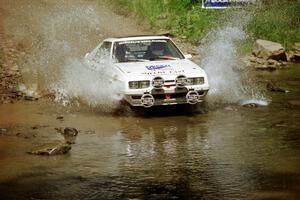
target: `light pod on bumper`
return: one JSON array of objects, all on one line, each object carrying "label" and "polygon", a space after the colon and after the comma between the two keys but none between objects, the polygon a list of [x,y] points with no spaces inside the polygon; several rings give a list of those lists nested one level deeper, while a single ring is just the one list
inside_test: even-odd
[{"label": "light pod on bumper", "polygon": [[144,107],[148,108],[154,105],[155,101],[154,97],[150,94],[144,94],[141,98],[141,102]]},{"label": "light pod on bumper", "polygon": [[161,77],[155,77],[152,81],[152,86],[157,89],[161,89],[164,85],[164,79]]},{"label": "light pod on bumper", "polygon": [[192,104],[192,105],[198,103],[200,98],[199,94],[195,91],[189,91],[186,96],[187,103]]},{"label": "light pod on bumper", "polygon": [[180,88],[186,87],[184,86],[187,84],[187,80],[186,76],[182,75],[181,75],[177,77],[175,81],[176,81],[176,86]]}]

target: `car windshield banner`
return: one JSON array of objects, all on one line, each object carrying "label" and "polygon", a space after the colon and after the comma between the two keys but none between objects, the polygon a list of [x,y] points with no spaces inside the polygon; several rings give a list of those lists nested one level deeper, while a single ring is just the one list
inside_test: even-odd
[{"label": "car windshield banner", "polygon": [[202,0],[202,6],[203,8],[216,9],[228,8],[235,7],[240,7],[255,3],[258,0]]}]

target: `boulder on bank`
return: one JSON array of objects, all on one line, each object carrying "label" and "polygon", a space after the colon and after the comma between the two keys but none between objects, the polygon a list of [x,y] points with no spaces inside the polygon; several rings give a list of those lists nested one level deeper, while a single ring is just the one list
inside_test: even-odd
[{"label": "boulder on bank", "polygon": [[285,68],[288,66],[289,62],[298,62],[300,58],[300,43],[295,43],[292,50],[288,52],[286,52],[283,46],[279,43],[274,42],[266,40],[259,39],[257,40],[256,40],[254,48],[252,52],[252,55],[248,57],[248,62],[246,62],[247,66],[253,67],[254,68],[258,70],[269,70],[269,71],[278,69]]},{"label": "boulder on bank", "polygon": [[287,57],[287,60],[290,62],[300,62],[300,43],[298,42],[297,42],[292,46],[292,50],[290,50],[290,51],[286,53]]},{"label": "boulder on bank", "polygon": [[247,59],[249,59],[249,63],[248,66],[252,66],[256,69],[261,70],[275,70],[279,68],[283,68],[286,67],[287,62],[279,61],[277,61],[272,59],[264,60],[266,59],[256,57],[252,55]]},{"label": "boulder on bank", "polygon": [[300,42],[295,42],[293,46],[293,49],[299,51],[300,53]]},{"label": "boulder on bank", "polygon": [[252,54],[259,58],[263,58],[265,60],[272,59],[277,61],[281,60],[282,61],[287,61],[287,59],[284,47],[279,43],[274,42],[266,40],[258,39],[257,41],[256,39],[255,46]]}]

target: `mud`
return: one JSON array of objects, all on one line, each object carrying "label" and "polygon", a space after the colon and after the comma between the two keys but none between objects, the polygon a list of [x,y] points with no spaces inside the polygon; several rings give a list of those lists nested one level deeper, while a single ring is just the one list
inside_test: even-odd
[{"label": "mud", "polygon": [[24,94],[20,91],[18,85],[21,81],[21,75],[20,70],[18,65],[18,61],[24,54],[22,46],[18,46],[9,36],[5,34],[3,29],[2,22],[2,17],[0,13],[0,71],[0,104],[5,103],[12,103],[18,100],[22,99]]}]

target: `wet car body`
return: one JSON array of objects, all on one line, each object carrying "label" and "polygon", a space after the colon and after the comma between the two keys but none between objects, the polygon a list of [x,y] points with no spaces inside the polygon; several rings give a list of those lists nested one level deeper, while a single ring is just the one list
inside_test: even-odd
[{"label": "wet car body", "polygon": [[112,80],[121,82],[124,86],[124,100],[132,106],[138,106],[149,107],[161,105],[190,104],[196,104],[204,101],[204,98],[207,94],[209,87],[207,76],[204,70],[190,60],[191,55],[184,55],[173,42],[169,37],[163,36],[129,36],[131,37],[113,38],[106,39],[94,49],[91,53],[86,55],[86,59],[91,63],[91,57],[99,52],[106,52],[108,58],[113,61],[111,66],[113,71]]}]

